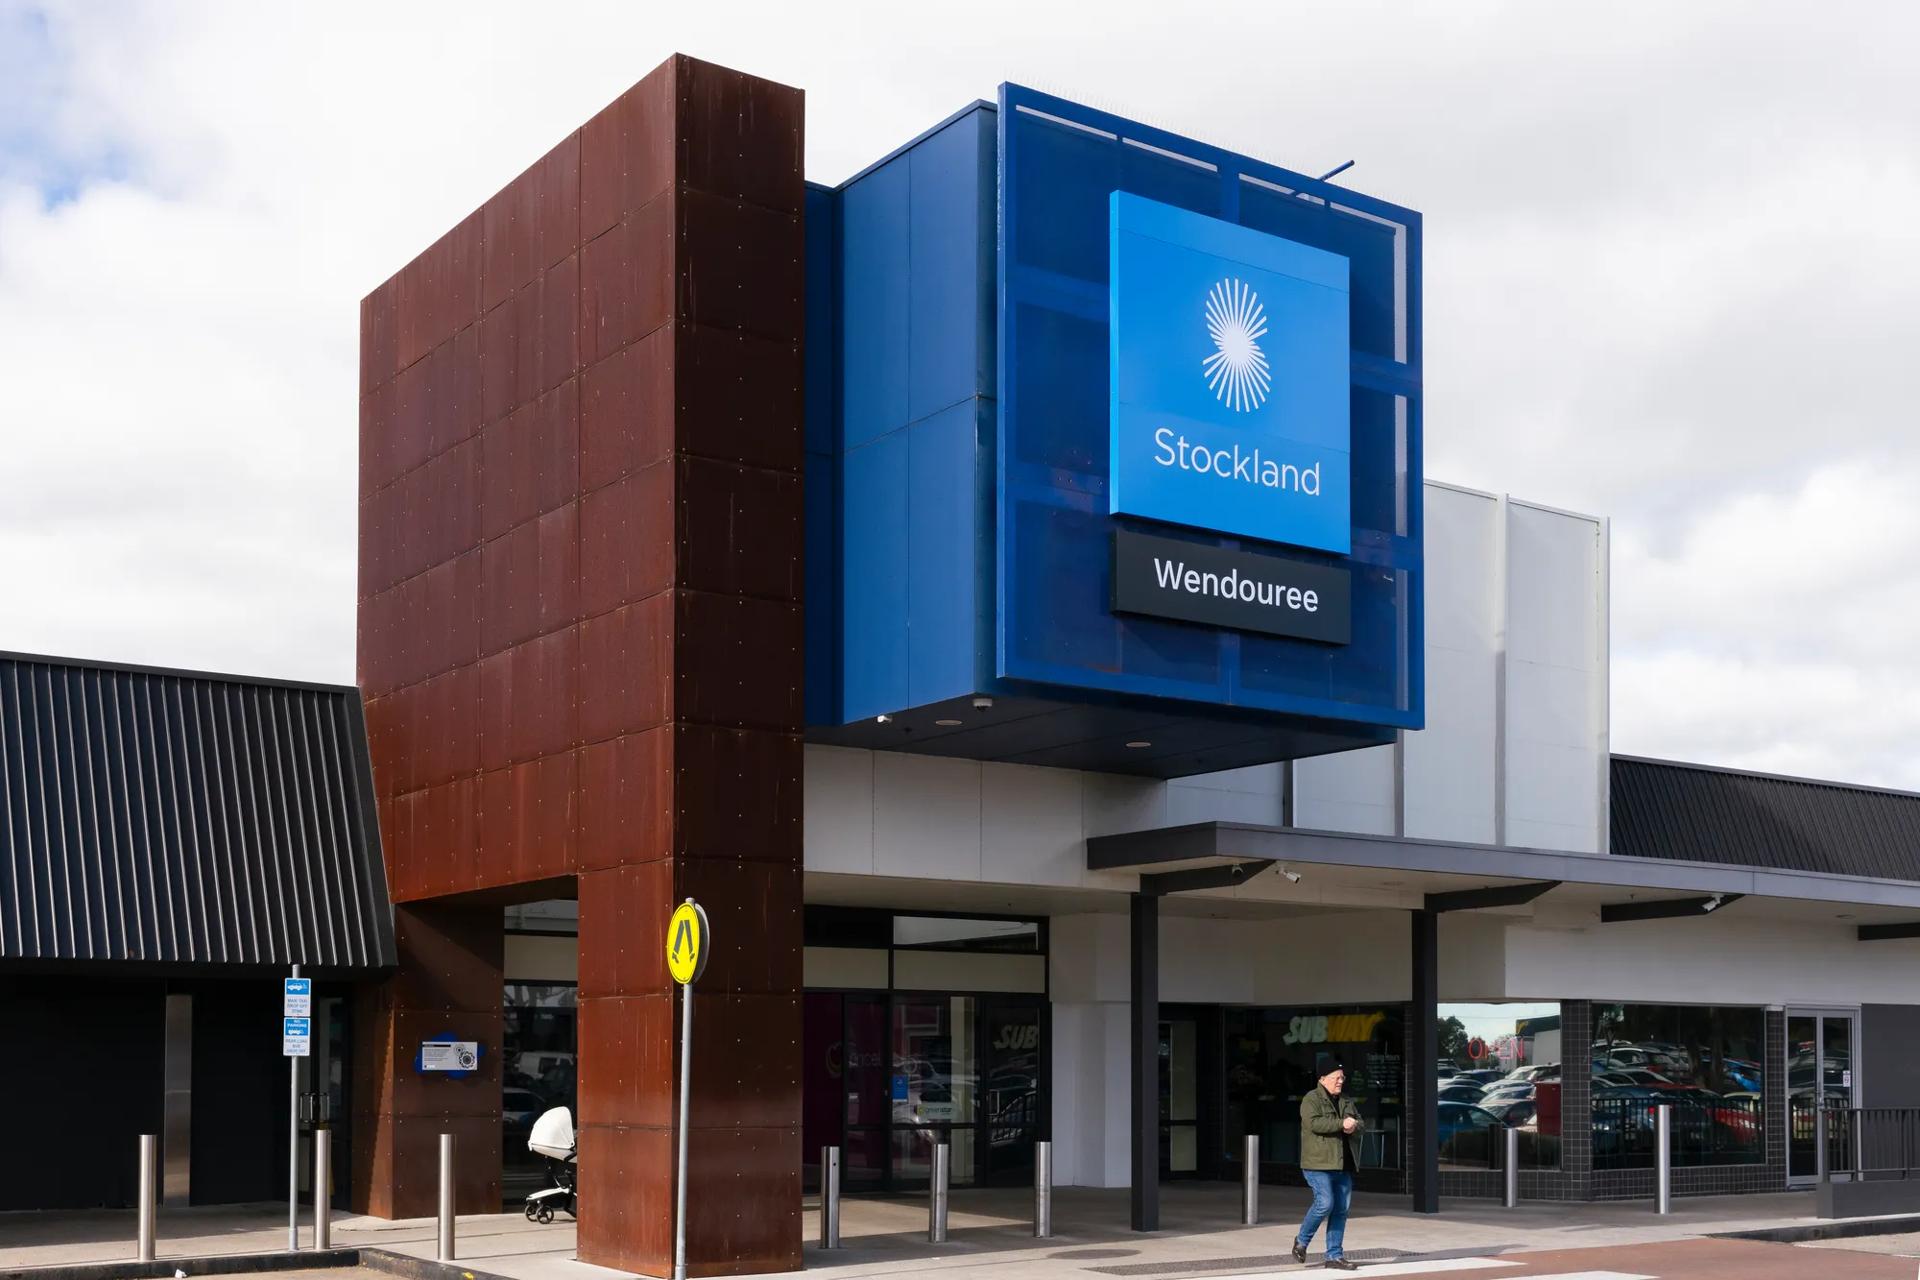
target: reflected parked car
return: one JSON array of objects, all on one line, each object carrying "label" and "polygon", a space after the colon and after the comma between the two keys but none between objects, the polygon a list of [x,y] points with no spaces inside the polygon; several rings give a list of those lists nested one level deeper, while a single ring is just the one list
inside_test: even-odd
[{"label": "reflected parked car", "polygon": [[1478,1103],[1485,1092],[1484,1087],[1474,1082],[1457,1080],[1440,1088],[1437,1095],[1441,1101],[1465,1103]]}]

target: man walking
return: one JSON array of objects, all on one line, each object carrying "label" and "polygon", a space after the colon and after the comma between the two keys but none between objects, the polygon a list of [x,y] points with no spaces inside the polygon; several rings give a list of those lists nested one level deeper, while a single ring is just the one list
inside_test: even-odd
[{"label": "man walking", "polygon": [[1314,1197],[1292,1249],[1295,1261],[1305,1264],[1308,1246],[1324,1220],[1327,1227],[1325,1268],[1348,1271],[1360,1269],[1344,1257],[1343,1242],[1363,1125],[1356,1103],[1342,1096],[1346,1078],[1344,1064],[1336,1059],[1322,1061],[1317,1085],[1301,1100],[1301,1168]]}]

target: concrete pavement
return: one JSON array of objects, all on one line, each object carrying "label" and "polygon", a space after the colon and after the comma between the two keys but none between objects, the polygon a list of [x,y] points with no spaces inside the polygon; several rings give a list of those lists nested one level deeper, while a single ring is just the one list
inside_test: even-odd
[{"label": "concrete pavement", "polygon": [[[1238,1222],[1238,1185],[1181,1183],[1162,1188],[1163,1230],[1143,1236],[1127,1229],[1127,1192],[1059,1187],[1054,1200],[1055,1238],[1041,1242],[1031,1237],[1031,1192],[1025,1189],[954,1191],[947,1244],[927,1244],[925,1198],[849,1198],[842,1207],[842,1250],[819,1250],[817,1201],[810,1199],[803,1212],[807,1267],[846,1277],[917,1277],[939,1271],[1016,1280],[1091,1280],[1114,1275],[1183,1277],[1293,1269],[1288,1247],[1307,1198],[1303,1188],[1262,1187],[1263,1225],[1247,1229]],[[1439,1255],[1480,1257],[1607,1246],[1643,1246],[1763,1227],[1817,1225],[1811,1192],[1675,1200],[1675,1213],[1662,1219],[1647,1202],[1557,1204],[1531,1201],[1510,1212],[1489,1201],[1446,1201],[1439,1216],[1412,1215],[1403,1196],[1357,1196],[1346,1242],[1351,1256],[1379,1264],[1402,1264]],[[565,1219],[542,1228],[515,1214],[465,1216],[459,1223],[459,1260],[470,1269],[519,1280],[609,1280],[621,1274],[574,1261],[574,1227]],[[0,1270],[126,1259],[133,1253],[132,1213],[0,1214]],[[285,1247],[285,1205],[163,1211],[160,1222],[160,1256],[180,1258],[271,1252]],[[436,1225],[430,1218],[398,1222],[335,1213],[331,1233],[335,1247],[381,1249],[422,1260],[433,1258]],[[1504,1267],[1487,1274],[1524,1274]]]}]

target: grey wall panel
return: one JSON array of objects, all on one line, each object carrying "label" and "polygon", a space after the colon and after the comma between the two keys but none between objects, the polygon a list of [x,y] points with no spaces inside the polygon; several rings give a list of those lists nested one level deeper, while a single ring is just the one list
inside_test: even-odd
[{"label": "grey wall panel", "polygon": [[0,654],[0,963],[8,959],[313,966],[366,969],[394,963],[392,921],[373,799],[364,719],[357,690]]},{"label": "grey wall panel", "polygon": [[1920,1037],[1920,1005],[1864,1005],[1861,1010],[1861,1039],[1862,1105],[1870,1107],[1920,1107]]}]

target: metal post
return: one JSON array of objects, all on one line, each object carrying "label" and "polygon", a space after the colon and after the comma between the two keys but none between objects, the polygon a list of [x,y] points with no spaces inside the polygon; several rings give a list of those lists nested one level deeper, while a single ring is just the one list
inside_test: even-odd
[{"label": "metal post", "polygon": [[1052,1237],[1051,1208],[1053,1178],[1051,1144],[1050,1140],[1037,1140],[1035,1146],[1034,1233],[1035,1238],[1047,1239]]},{"label": "metal post", "polygon": [[[291,1055],[288,1059],[290,1076],[288,1212],[288,1251],[298,1251],[298,1238],[299,1106],[299,1058]],[[301,975],[301,965],[296,963],[291,966],[291,977],[298,979]]]},{"label": "metal post", "polygon": [[329,1249],[330,1244],[330,1131],[324,1124],[316,1124],[313,1134],[314,1166],[312,1181],[313,1191],[313,1247],[316,1251]]},{"label": "metal post", "polygon": [[1519,1196],[1518,1168],[1519,1164],[1519,1129],[1506,1127],[1504,1131],[1504,1147],[1503,1206],[1510,1209],[1517,1207]]},{"label": "metal post", "polygon": [[950,1147],[947,1141],[936,1142],[933,1148],[930,1193],[929,1243],[945,1243],[948,1236],[948,1203]]},{"label": "metal post", "polygon": [[1243,1225],[1250,1226],[1257,1225],[1259,1220],[1259,1190],[1260,1140],[1258,1134],[1246,1134],[1243,1139]]},{"label": "metal post", "polygon": [[1656,1108],[1656,1212],[1662,1216],[1671,1213],[1671,1104],[1661,1103]]},{"label": "metal post", "polygon": [[[688,1133],[691,1078],[691,1055],[693,1028],[693,992],[692,983],[681,986],[682,998],[681,1059],[676,1192],[675,1203],[675,1236],[673,1280],[686,1280],[686,1213],[688,1158]],[[707,945],[703,936],[701,946]]]},{"label": "metal post", "polygon": [[456,1222],[454,1165],[456,1144],[454,1134],[442,1132],[439,1143],[439,1170],[437,1260],[441,1262],[453,1262],[456,1256],[455,1229]]},{"label": "metal post", "polygon": [[840,1247],[840,1147],[831,1145],[822,1147],[821,1156],[822,1189],[820,1243],[822,1249],[836,1249]]},{"label": "metal post", "polygon": [[139,1261],[152,1262],[156,1255],[156,1201],[158,1190],[159,1135],[144,1134],[139,1137],[137,1256]]}]

